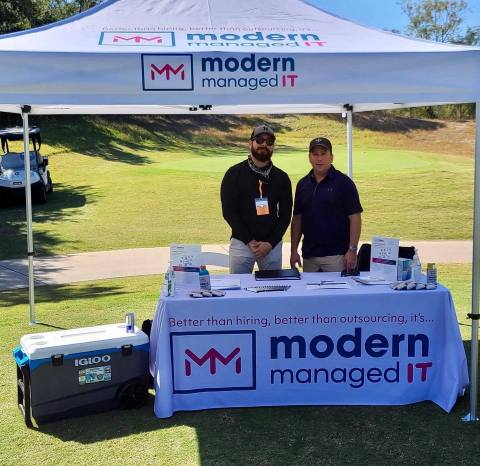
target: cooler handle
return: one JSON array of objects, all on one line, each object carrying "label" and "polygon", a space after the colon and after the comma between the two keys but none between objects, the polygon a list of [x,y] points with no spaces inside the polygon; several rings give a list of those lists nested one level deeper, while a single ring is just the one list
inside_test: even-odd
[{"label": "cooler handle", "polygon": [[16,362],[19,367],[22,367],[27,364],[27,363],[29,359],[28,355],[23,352],[20,345],[19,347],[14,348],[12,352],[13,352],[13,355]]}]

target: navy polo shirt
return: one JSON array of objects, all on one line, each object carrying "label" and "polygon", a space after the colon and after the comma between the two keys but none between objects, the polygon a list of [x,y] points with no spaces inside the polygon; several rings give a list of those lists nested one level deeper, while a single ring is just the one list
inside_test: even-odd
[{"label": "navy polo shirt", "polygon": [[302,231],[303,235],[302,254],[303,258],[320,257],[334,255],[344,255],[349,247],[350,226],[348,215],[363,212],[356,186],[350,178],[336,169],[332,165],[327,176],[318,184],[312,171],[298,182],[296,189],[293,215],[302,214]]}]

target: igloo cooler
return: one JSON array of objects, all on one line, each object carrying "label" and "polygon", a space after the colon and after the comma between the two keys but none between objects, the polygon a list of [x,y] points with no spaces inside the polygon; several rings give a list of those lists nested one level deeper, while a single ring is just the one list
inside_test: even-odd
[{"label": "igloo cooler", "polygon": [[148,395],[149,371],[148,367],[149,349],[149,340],[147,335],[135,327],[133,332],[127,333],[126,324],[112,324],[99,326],[25,335],[20,339],[20,346],[14,349],[13,353],[17,367],[18,404],[27,425],[31,427],[33,418],[40,423],[72,416],[94,413],[118,407],[137,407],[143,404]]}]

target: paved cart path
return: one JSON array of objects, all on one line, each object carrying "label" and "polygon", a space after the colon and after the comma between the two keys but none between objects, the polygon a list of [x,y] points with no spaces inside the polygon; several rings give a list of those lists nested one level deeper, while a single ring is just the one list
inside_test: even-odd
[{"label": "paved cart path", "polygon": [[[36,257],[34,261],[35,275],[35,282],[37,286],[62,284],[104,279],[134,276],[163,274],[168,266],[169,251],[168,247],[128,249],[43,257]],[[472,241],[407,241],[400,244],[407,246],[414,244],[418,249],[422,265],[428,262],[445,263],[472,263]],[[0,291],[24,288],[28,287],[28,267],[27,259],[0,260]],[[222,245],[203,245],[203,251],[214,252],[228,254],[228,244]],[[290,244],[286,242],[283,246],[283,257],[284,267],[288,267]],[[218,269],[216,265],[211,269]]]}]

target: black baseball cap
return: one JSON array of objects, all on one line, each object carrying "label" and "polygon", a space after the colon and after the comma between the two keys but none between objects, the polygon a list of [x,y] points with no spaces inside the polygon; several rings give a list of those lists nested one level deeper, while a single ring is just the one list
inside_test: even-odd
[{"label": "black baseball cap", "polygon": [[251,135],[251,140],[253,140],[253,139],[261,134],[268,134],[275,138],[275,135],[273,130],[270,126],[266,125],[261,125],[254,128]]},{"label": "black baseball cap", "polygon": [[332,152],[332,145],[329,139],[323,137],[319,137],[312,140],[311,141],[309,145],[309,152],[311,152],[316,146],[320,146],[325,148]]}]

